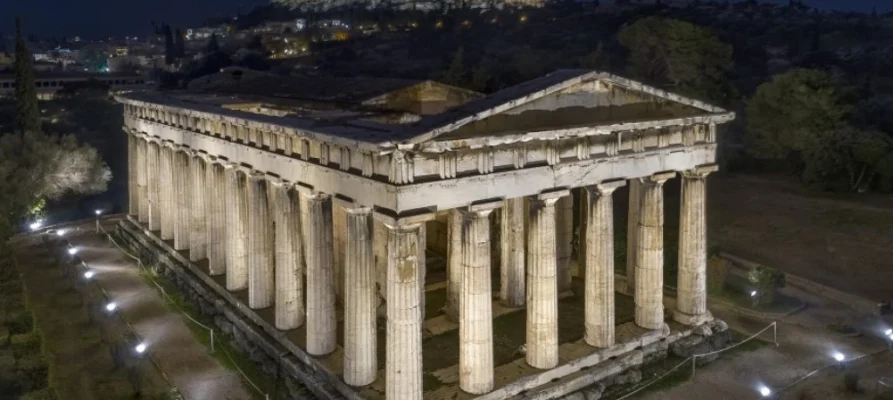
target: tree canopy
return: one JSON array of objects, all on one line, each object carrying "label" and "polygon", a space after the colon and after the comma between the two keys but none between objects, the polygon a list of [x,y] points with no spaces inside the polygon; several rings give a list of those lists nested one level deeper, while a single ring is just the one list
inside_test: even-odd
[{"label": "tree canopy", "polygon": [[15,84],[16,123],[16,130],[19,132],[37,132],[41,130],[40,112],[35,81],[35,74],[32,63],[32,57],[27,47],[23,33],[20,19],[16,18],[16,27],[15,66],[16,86]]},{"label": "tree canopy", "polygon": [[710,29],[679,20],[657,17],[646,17],[622,28],[618,34],[618,40],[628,51],[628,71],[630,75],[654,83],[669,86],[672,90],[711,101],[725,103],[733,92],[729,83],[729,75],[733,68],[732,55],[732,47],[719,39]]}]

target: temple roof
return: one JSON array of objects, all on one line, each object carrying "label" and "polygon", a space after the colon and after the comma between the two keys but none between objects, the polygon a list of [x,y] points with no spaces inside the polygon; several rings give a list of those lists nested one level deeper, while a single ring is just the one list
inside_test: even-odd
[{"label": "temple roof", "polygon": [[[349,142],[364,148],[387,149],[437,145],[442,147],[469,146],[553,138],[556,131],[568,136],[584,136],[622,130],[651,129],[668,126],[726,122],[734,118],[735,114],[714,106],[607,73],[585,70],[561,70],[482,97],[477,93],[429,81],[368,78],[286,77],[258,74],[235,83],[225,76],[216,76],[190,85],[190,92],[149,93],[124,95],[124,98],[193,109],[292,128],[321,140],[342,143]],[[291,103],[292,109],[274,115],[245,111],[253,108],[241,104],[261,104],[252,109],[262,108],[275,99],[309,100],[315,104],[309,108]],[[412,117],[394,117],[394,112],[408,114]]]}]

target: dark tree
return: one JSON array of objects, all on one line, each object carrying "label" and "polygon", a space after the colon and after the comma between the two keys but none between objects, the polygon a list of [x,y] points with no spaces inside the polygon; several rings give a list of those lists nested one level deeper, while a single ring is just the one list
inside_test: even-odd
[{"label": "dark tree", "polygon": [[172,65],[176,59],[175,46],[173,36],[171,29],[169,25],[164,25],[163,29],[165,38],[165,65]]},{"label": "dark tree", "polygon": [[212,34],[206,48],[206,54],[211,54],[220,51],[220,48],[217,39],[216,34]]},{"label": "dark tree", "polygon": [[41,128],[40,112],[38,103],[37,90],[35,84],[35,73],[32,64],[32,58],[22,33],[21,21],[17,17],[16,22],[15,72],[15,78],[16,82],[15,89],[16,126],[17,132],[39,132]]},{"label": "dark tree", "polygon": [[176,28],[176,36],[174,37],[175,51],[175,59],[181,59],[185,58],[185,49],[184,36],[179,28]]}]

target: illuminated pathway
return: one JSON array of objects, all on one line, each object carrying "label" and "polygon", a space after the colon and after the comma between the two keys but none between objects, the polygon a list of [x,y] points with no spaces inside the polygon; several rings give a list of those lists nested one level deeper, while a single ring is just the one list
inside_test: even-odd
[{"label": "illuminated pathway", "polygon": [[[149,346],[149,351],[160,368],[187,400],[224,400],[251,399],[249,389],[244,386],[238,372],[224,368],[211,354],[209,349],[195,339],[187,324],[191,323],[179,313],[167,306],[156,289],[145,282],[138,274],[138,267],[134,261],[123,254],[103,237],[88,233],[83,235],[68,237],[72,244],[80,248],[79,257],[98,273],[93,278],[118,305],[119,311]],[[114,221],[107,221],[106,229],[112,229]]]}]

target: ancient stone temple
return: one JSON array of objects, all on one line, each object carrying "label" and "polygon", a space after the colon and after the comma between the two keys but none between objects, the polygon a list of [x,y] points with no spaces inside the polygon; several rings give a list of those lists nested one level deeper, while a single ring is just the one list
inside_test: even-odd
[{"label": "ancient stone temple", "polygon": [[[734,113],[606,73],[564,70],[485,96],[433,82],[364,79],[239,77],[234,84],[225,72],[186,92],[122,94],[130,159],[130,219],[120,227],[132,242],[157,251],[207,304],[268,355],[268,361],[324,398],[423,399],[471,398],[500,399],[524,394],[533,398],[555,398],[580,390],[665,353],[670,343],[716,326],[705,305],[706,257],[705,179],[715,169],[717,125],[734,119]],[[681,180],[676,297],[664,297],[664,183]],[[615,265],[615,195],[624,194],[626,265]]]}]

